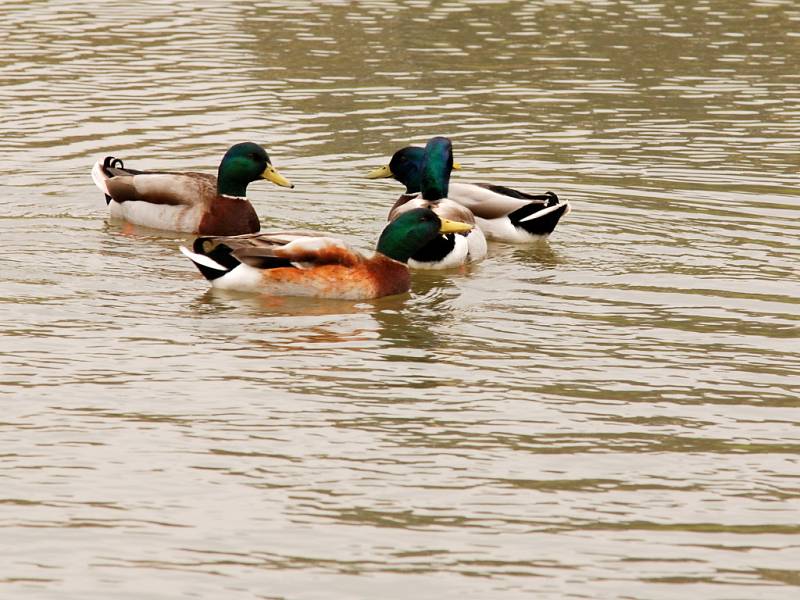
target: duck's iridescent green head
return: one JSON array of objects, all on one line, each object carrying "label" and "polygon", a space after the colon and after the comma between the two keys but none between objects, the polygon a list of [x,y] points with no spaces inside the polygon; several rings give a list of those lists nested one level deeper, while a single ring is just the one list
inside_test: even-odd
[{"label": "duck's iridescent green head", "polygon": [[421,168],[425,152],[424,148],[409,146],[396,151],[389,164],[390,171],[393,178],[406,186],[406,193],[418,193],[420,190],[420,182]]},{"label": "duck's iridescent green head", "polygon": [[464,233],[471,230],[472,226],[464,223],[442,219],[431,210],[427,208],[417,208],[403,213],[385,227],[378,241],[377,251],[395,260],[405,263],[415,254],[438,235],[446,233]]},{"label": "duck's iridescent green head", "polygon": [[429,140],[425,148],[425,153],[420,172],[420,190],[424,199],[431,201],[439,200],[448,196],[449,180],[453,165],[452,143],[447,137],[437,136]]},{"label": "duck's iridescent green head", "polygon": [[266,179],[278,185],[285,187],[294,187],[291,183],[278,173],[271,163],[269,156],[264,148],[254,142],[246,142],[233,145],[225,154],[220,164],[218,172],[218,193],[230,196],[245,197],[248,183],[261,179]]},{"label": "duck's iridescent green head", "polygon": [[[407,146],[395,152],[389,164],[374,170],[367,174],[368,178],[374,179],[391,177],[406,186],[406,194],[420,193],[421,169],[425,154],[425,148],[413,146]],[[460,169],[460,165],[454,161],[453,166],[454,171]]]}]

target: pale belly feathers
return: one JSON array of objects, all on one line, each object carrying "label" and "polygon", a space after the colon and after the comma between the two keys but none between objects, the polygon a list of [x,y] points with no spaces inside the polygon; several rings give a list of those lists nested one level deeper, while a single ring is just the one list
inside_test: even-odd
[{"label": "pale belly feathers", "polygon": [[506,217],[491,219],[484,219],[476,216],[476,224],[484,233],[487,239],[497,240],[514,243],[523,243],[530,242],[538,238],[541,239],[545,238],[550,234],[532,234],[520,227],[514,225],[510,219]]},{"label": "pale belly feathers", "polygon": [[197,231],[203,212],[203,206],[199,204],[194,206],[158,204],[140,201],[128,201],[121,203],[111,200],[109,204],[110,213],[112,217],[119,218],[138,225],[159,229],[168,229],[174,231],[192,233]]}]

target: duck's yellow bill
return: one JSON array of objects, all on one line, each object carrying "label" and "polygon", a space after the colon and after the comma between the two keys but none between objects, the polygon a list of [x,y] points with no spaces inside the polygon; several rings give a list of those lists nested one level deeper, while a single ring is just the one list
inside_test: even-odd
[{"label": "duck's yellow bill", "polygon": [[366,177],[370,179],[385,178],[393,177],[393,173],[388,165],[386,165],[375,169],[369,172]]},{"label": "duck's yellow bill", "polygon": [[470,231],[473,229],[473,225],[468,224],[461,222],[448,220],[446,219],[441,219],[441,224],[439,232],[443,234],[448,233],[465,233]]},{"label": "duck's yellow bill", "polygon": [[452,167],[453,170],[460,170],[462,169],[461,164],[455,161],[454,160]]},{"label": "duck's yellow bill", "polygon": [[294,186],[291,182],[284,177],[270,164],[268,164],[267,167],[262,174],[261,177],[277,185],[284,187],[293,188]]}]

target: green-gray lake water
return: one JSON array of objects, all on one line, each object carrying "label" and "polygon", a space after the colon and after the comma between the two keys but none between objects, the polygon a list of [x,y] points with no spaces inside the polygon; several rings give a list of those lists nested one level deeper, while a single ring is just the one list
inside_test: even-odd
[{"label": "green-gray lake water", "polygon": [[[48,600],[325,599],[797,598],[800,586],[800,194],[800,6],[792,0],[441,2],[105,1],[41,0],[0,4],[0,267],[0,598]],[[526,247],[492,242],[487,260],[460,271],[415,274],[411,294],[367,302],[301,300],[214,293],[177,248],[192,237],[113,223],[89,174],[94,161],[112,153],[133,167],[214,172],[223,152],[236,141],[260,141],[296,190],[255,183],[248,191],[265,226],[325,229],[371,248],[401,186],[363,177],[399,147],[446,134],[464,168],[453,179],[497,182],[533,192],[554,191],[574,208],[548,241]]]}]

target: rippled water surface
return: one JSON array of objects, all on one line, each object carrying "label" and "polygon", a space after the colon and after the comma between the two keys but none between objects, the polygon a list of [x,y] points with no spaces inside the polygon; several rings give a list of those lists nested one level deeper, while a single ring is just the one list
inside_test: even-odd
[{"label": "rippled water surface", "polygon": [[[800,555],[800,339],[800,160],[800,8],[791,0],[444,2],[192,2],[50,1],[0,4],[0,229],[3,243],[0,315],[0,597],[48,599],[651,598],[798,598]],[[250,138],[265,145],[295,191],[254,183],[249,192],[265,226],[324,228],[371,247],[400,185],[363,177],[399,147],[434,135],[450,136],[463,170],[453,176],[557,193],[574,207],[549,240],[529,247],[492,243],[488,259],[461,271],[416,274],[411,294],[359,303],[214,294],[176,248],[192,238],[113,222],[88,174],[95,159],[113,153],[137,167],[213,171],[228,145]]]}]

